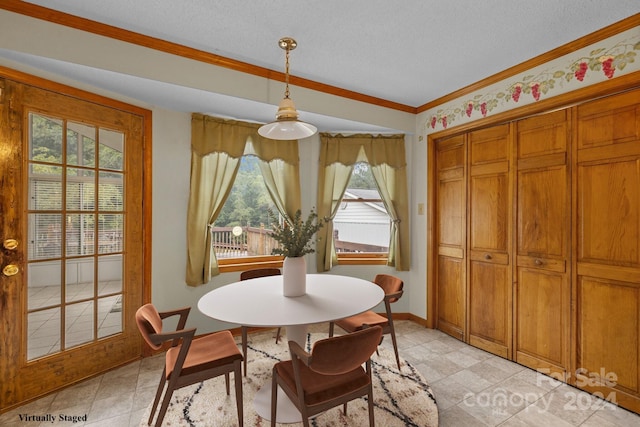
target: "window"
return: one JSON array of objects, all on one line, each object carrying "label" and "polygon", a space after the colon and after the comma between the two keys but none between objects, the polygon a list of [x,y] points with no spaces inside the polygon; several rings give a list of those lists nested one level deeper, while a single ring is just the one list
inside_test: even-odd
[{"label": "window", "polygon": [[340,264],[355,263],[361,263],[365,257],[371,261],[378,259],[383,262],[387,255],[390,236],[390,218],[382,200],[368,163],[360,162],[355,165],[342,201],[334,219],[334,230],[333,239]]},{"label": "window", "polygon": [[[219,215],[211,228],[213,248],[221,266],[237,262],[239,258],[271,256],[271,251],[276,242],[269,236],[270,226],[268,211],[278,212],[267,190],[258,165],[259,159],[252,155],[246,155],[241,158],[240,166],[230,193]],[[262,260],[260,259],[243,260],[243,262],[253,262]]]},{"label": "window", "polygon": [[[243,227],[253,227],[265,221],[266,209],[253,210],[259,214],[253,218],[244,208],[261,199],[257,196],[233,197],[229,201],[232,212],[239,216],[222,221],[217,221],[228,200],[231,190],[242,181],[235,182],[242,162],[252,161],[249,156],[256,156],[257,168],[250,168],[252,178],[263,181],[275,203],[290,214],[299,208],[300,200],[298,140],[277,141],[261,137],[258,133],[259,124],[215,118],[194,113],[192,119],[192,177],[187,215],[187,247],[188,257],[186,283],[192,287],[209,282],[213,276],[225,271],[239,271],[256,266],[279,266],[283,262],[281,257],[262,255],[267,260],[261,260],[259,255],[252,257],[228,257],[220,260],[215,256],[211,242],[212,234],[206,232],[238,220],[238,224],[232,226],[230,232],[234,238],[228,241],[234,248],[239,247],[239,256],[252,251],[248,232],[243,238]],[[261,253],[270,253],[270,249],[262,247]],[[254,189],[253,185],[247,185],[246,191]]]},{"label": "window", "polygon": [[[407,189],[405,143],[403,135],[370,135],[366,134],[344,135],[321,134],[317,206],[319,215],[330,216],[334,224],[341,207],[346,208],[357,203],[361,209],[368,208],[367,212],[374,213],[377,209],[376,216],[364,221],[364,215],[359,215],[360,227],[371,227],[381,220],[382,213],[380,209],[385,208],[390,219],[376,226],[388,230],[388,244],[369,242],[374,246],[383,247],[389,245],[385,252],[364,252],[338,253],[336,245],[321,245],[316,247],[318,270],[322,272],[331,270],[337,259],[340,264],[384,264],[395,267],[399,271],[407,271],[410,266],[410,245],[408,215],[408,193]],[[375,190],[380,194],[374,196],[355,195],[355,199],[361,198],[360,203],[350,201],[349,194],[354,194],[353,189],[358,189],[357,181],[369,175],[369,171],[376,179],[368,178],[363,181],[371,183],[362,189]],[[348,226],[338,230],[338,241],[351,241],[352,237],[344,235],[356,226]],[[319,238],[326,242],[334,238],[332,228],[319,230]],[[370,238],[377,233],[372,230],[366,238]],[[355,243],[366,244],[364,240]]]}]

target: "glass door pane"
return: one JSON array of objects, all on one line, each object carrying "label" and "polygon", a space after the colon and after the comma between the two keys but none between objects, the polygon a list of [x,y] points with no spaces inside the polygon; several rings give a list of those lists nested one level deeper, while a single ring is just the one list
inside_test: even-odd
[{"label": "glass door pane", "polygon": [[28,265],[27,322],[29,334],[27,341],[28,360],[32,360],[123,332],[122,320],[124,224],[124,133],[32,112],[29,115],[29,144]]}]

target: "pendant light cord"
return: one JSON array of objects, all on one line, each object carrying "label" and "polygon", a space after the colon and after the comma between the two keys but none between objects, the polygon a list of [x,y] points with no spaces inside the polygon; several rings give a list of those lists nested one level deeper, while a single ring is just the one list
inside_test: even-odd
[{"label": "pendant light cord", "polygon": [[286,57],[285,64],[285,81],[286,85],[285,92],[285,98],[289,98],[289,93],[290,95],[289,88],[289,58],[290,48],[286,47],[286,52],[285,59]]}]

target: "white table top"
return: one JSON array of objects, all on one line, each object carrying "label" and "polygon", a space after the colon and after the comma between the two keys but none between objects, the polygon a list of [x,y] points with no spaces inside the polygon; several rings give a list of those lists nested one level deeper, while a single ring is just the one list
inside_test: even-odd
[{"label": "white table top", "polygon": [[282,276],[269,276],[232,283],[213,290],[201,297],[198,303],[198,309],[207,316],[221,321],[248,326],[271,327],[311,324],[332,321],[364,312],[374,307],[384,299],[384,291],[373,282],[353,277],[325,274],[307,274],[307,294],[299,297],[285,297],[282,292]]}]

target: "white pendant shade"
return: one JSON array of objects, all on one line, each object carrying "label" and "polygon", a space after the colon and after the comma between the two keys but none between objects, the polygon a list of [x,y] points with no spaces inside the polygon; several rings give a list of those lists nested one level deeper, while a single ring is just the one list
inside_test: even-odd
[{"label": "white pendant shade", "polygon": [[313,135],[317,132],[317,128],[310,124],[295,120],[280,120],[282,121],[277,121],[264,125],[259,128],[258,132],[262,137],[278,140],[289,140],[302,139]]}]

